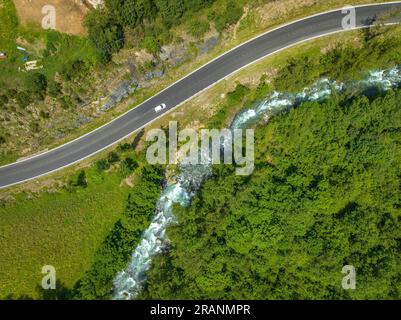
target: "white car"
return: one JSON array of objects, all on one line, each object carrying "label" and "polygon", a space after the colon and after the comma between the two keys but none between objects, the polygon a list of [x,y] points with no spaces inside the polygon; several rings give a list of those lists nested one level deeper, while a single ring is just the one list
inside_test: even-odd
[{"label": "white car", "polygon": [[165,109],[167,107],[165,103],[162,104],[158,106],[154,109],[156,113],[158,113]]}]

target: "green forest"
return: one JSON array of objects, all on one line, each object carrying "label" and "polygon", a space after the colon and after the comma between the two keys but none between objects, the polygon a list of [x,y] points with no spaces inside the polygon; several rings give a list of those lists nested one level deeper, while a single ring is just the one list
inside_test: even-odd
[{"label": "green forest", "polygon": [[[162,299],[350,299],[399,299],[401,295],[401,113],[400,106],[401,90],[395,90],[372,99],[362,96],[355,97],[337,96],[324,103],[306,103],[272,120],[268,125],[255,128],[256,168],[251,177],[238,177],[230,166],[215,167],[213,178],[206,182],[189,208],[175,207],[179,224],[169,227],[168,234],[173,246],[167,255],[157,256],[149,273],[148,287],[141,298]],[[356,290],[342,290],[342,267],[349,264],[356,268]]]},{"label": "green forest", "polygon": [[139,1],[105,0],[105,6],[90,12],[86,18],[86,25],[91,42],[97,50],[101,61],[106,62],[110,60],[113,53],[118,52],[125,44],[142,46],[150,52],[157,55],[162,45],[171,42],[172,36],[170,29],[184,22],[189,24],[192,35],[197,36],[199,32],[203,33],[209,29],[209,21],[215,23],[216,29],[220,32],[229,25],[238,21],[243,13],[241,2],[232,0],[221,1],[220,10],[209,15],[207,21],[199,20],[195,13],[201,9],[210,7],[216,0],[143,0]]}]

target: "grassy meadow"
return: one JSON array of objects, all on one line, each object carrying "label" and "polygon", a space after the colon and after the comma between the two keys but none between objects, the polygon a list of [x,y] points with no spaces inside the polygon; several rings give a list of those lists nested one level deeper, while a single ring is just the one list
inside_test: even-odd
[{"label": "grassy meadow", "polygon": [[55,267],[57,272],[57,278],[63,286],[70,289],[91,265],[94,253],[122,213],[129,188],[121,183],[121,176],[117,173],[98,173],[96,167],[87,171],[87,187],[61,188],[53,193],[48,191],[37,194],[20,193],[13,196],[15,200],[10,203],[3,203],[0,208],[0,298],[4,298],[11,294],[14,299],[23,296],[39,298],[37,287],[41,282],[42,277],[41,270],[44,265],[51,265]]}]

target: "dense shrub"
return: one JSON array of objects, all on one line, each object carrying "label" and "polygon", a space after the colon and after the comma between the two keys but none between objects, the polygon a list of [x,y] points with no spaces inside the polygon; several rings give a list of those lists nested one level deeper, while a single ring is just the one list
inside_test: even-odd
[{"label": "dense shrub", "polygon": [[[356,47],[354,43],[348,43],[336,46],[323,54],[316,52],[307,55],[301,54],[288,59],[286,66],[279,71],[274,81],[275,88],[280,91],[288,91],[297,92],[308,86],[321,77],[326,77],[334,79],[338,81],[357,80],[364,76],[363,71],[399,64],[401,60],[401,39],[399,36],[400,29],[390,29],[382,27],[377,27],[372,31],[361,31],[362,35],[362,44]],[[367,32],[370,36],[365,36]]]},{"label": "dense shrub", "polygon": [[227,2],[225,10],[223,12],[211,15],[209,18],[214,20],[216,29],[218,32],[222,32],[226,27],[239,21],[243,13],[243,10],[241,6],[234,1],[232,0],[231,0]]},{"label": "dense shrub", "polygon": [[105,9],[99,9],[93,10],[87,14],[86,18],[85,23],[88,29],[88,35],[89,39],[93,45],[97,50],[99,55],[100,61],[104,62],[108,62],[111,58],[112,54],[116,52],[123,47],[124,43],[124,35],[122,26],[117,23],[114,17],[109,14]]}]

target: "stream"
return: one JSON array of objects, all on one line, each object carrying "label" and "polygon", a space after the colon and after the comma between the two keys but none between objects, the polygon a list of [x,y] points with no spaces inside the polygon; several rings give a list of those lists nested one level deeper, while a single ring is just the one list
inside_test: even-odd
[{"label": "stream", "polygon": [[[118,273],[113,282],[113,300],[129,300],[137,298],[146,284],[146,274],[151,265],[152,257],[162,253],[167,247],[169,242],[166,233],[166,229],[170,224],[178,222],[173,213],[173,204],[177,203],[184,207],[189,206],[192,199],[201,187],[204,181],[212,175],[211,160],[209,164],[201,165],[180,165],[178,174],[173,181],[165,186],[157,203],[155,213],[150,225],[143,233],[139,244],[133,251],[131,260],[125,269]],[[288,93],[273,92],[262,101],[249,108],[241,111],[235,116],[230,129],[243,129],[262,118],[271,116],[273,112],[291,108],[307,101],[322,101],[328,98],[335,92],[341,93],[349,89],[356,92],[383,91],[398,87],[401,83],[401,67],[396,67],[391,69],[371,71],[363,80],[340,83],[323,78],[296,94]]]}]

